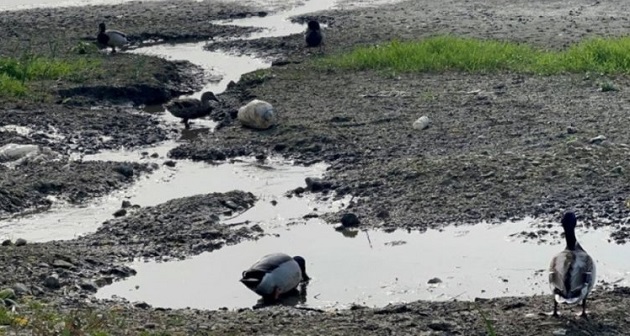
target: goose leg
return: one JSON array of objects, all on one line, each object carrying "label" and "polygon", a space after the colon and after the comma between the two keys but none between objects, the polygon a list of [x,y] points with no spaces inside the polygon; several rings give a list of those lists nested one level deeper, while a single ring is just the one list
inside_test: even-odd
[{"label": "goose leg", "polygon": [[185,130],[186,128],[187,130],[191,128],[190,127],[188,119],[184,118],[186,119],[183,119],[183,122],[185,126]]},{"label": "goose leg", "polygon": [[280,296],[280,291],[278,287],[277,286],[274,290],[273,296],[274,300],[278,300]]},{"label": "goose leg", "polygon": [[588,318],[586,312],[586,304],[587,298],[585,297],[582,303],[582,312],[580,316],[580,317],[584,318]]},{"label": "goose leg", "polygon": [[553,315],[551,316],[555,317],[559,317],[558,316],[557,310],[558,304],[555,300],[554,298],[554,306]]}]

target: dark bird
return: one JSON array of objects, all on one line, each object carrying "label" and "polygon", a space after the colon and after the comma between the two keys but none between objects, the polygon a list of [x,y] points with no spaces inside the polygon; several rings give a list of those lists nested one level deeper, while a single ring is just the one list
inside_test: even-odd
[{"label": "dark bird", "polygon": [[101,45],[105,47],[112,47],[112,53],[116,53],[116,47],[121,47],[125,45],[129,42],[125,34],[119,31],[115,30],[106,30],[106,26],[105,23],[99,23],[99,32],[97,36],[97,42]]},{"label": "dark bird", "polygon": [[201,118],[209,115],[215,107],[209,103],[212,101],[220,102],[214,93],[209,91],[202,94],[201,99],[191,98],[180,98],[174,99],[164,105],[164,108],[170,112],[174,116],[182,119],[186,129],[190,129],[189,123],[189,119]]},{"label": "dark bird", "polygon": [[308,24],[307,30],[305,31],[304,36],[307,47],[320,47],[320,51],[324,44],[324,34],[320,26],[319,22],[315,20],[310,20]]}]

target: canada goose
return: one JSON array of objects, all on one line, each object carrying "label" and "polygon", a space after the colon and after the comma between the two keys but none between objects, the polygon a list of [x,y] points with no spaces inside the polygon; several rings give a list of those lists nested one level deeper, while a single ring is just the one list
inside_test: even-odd
[{"label": "canada goose", "polygon": [[121,47],[127,44],[128,42],[127,38],[125,34],[119,31],[113,30],[106,30],[106,26],[103,22],[99,24],[99,32],[97,38],[98,43],[106,47],[112,47],[112,53],[116,53],[116,47]]},{"label": "canada goose", "polygon": [[554,296],[554,309],[553,316],[558,316],[557,311],[558,303],[573,304],[582,301],[582,310],[581,317],[586,317],[586,306],[587,296],[594,286],[596,279],[596,267],[593,260],[577,241],[575,233],[575,229],[577,221],[574,212],[566,212],[562,219],[562,225],[565,233],[566,245],[565,249],[554,257],[551,262],[549,270],[549,279],[550,287]]},{"label": "canada goose", "polygon": [[315,20],[308,21],[307,29],[304,34],[305,42],[308,47],[318,47],[322,48],[324,44],[324,34],[320,26],[319,22]]},{"label": "canada goose", "polygon": [[188,121],[190,119],[194,119],[204,117],[209,115],[213,109],[213,107],[210,103],[211,99],[219,103],[218,99],[211,90],[203,93],[200,100],[195,98],[180,98],[174,99],[164,105],[164,108],[170,112],[173,116],[184,119],[182,121],[185,125],[186,130],[190,128]]},{"label": "canada goose", "polygon": [[253,291],[265,299],[276,301],[283,294],[287,293],[296,289],[301,282],[311,280],[306,273],[305,259],[299,256],[291,257],[283,253],[273,253],[265,256],[248,269],[243,272],[240,282]]}]

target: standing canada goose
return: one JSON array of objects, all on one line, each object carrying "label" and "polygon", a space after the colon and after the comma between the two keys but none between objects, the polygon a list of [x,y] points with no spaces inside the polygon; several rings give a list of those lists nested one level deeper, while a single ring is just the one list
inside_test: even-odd
[{"label": "standing canada goose", "polygon": [[296,289],[301,282],[310,280],[305,269],[305,259],[299,256],[292,257],[282,253],[274,253],[263,257],[247,270],[243,271],[240,282],[253,291],[265,299],[275,301],[283,294],[287,293]]},{"label": "standing canada goose", "polygon": [[200,100],[195,98],[180,98],[174,99],[164,105],[164,108],[170,112],[173,116],[184,119],[182,121],[185,125],[186,130],[190,128],[188,121],[190,119],[194,119],[204,117],[209,115],[213,109],[213,105],[210,104],[211,99],[219,103],[218,99],[211,90],[203,93]]},{"label": "standing canada goose", "polygon": [[106,26],[103,22],[99,24],[99,32],[97,36],[97,42],[102,45],[106,47],[112,47],[112,53],[116,53],[116,47],[121,47],[127,44],[128,42],[127,38],[125,34],[119,31],[113,30],[106,30]]},{"label": "standing canada goose", "polygon": [[562,225],[565,233],[566,245],[565,249],[554,257],[551,262],[549,272],[549,277],[550,287],[554,296],[554,309],[553,316],[558,316],[557,311],[558,303],[573,304],[582,301],[582,312],[581,317],[586,317],[586,303],[588,294],[594,286],[596,279],[596,268],[593,260],[577,241],[575,233],[576,222],[576,215],[572,212],[566,212],[562,219]]},{"label": "standing canada goose", "polygon": [[324,43],[324,34],[321,29],[319,22],[315,20],[308,21],[308,27],[304,34],[306,45],[309,47],[320,47],[320,51]]}]

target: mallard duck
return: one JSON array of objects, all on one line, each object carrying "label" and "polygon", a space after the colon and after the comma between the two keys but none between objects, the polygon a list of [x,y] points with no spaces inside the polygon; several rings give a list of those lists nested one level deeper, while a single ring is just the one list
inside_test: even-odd
[{"label": "mallard duck", "polygon": [[184,119],[182,121],[185,125],[186,130],[190,128],[188,120],[204,117],[209,115],[213,109],[213,106],[209,102],[213,100],[219,102],[218,98],[210,91],[202,93],[201,99],[191,98],[179,98],[171,100],[170,102],[164,105],[164,108],[170,112],[173,116]]},{"label": "mallard duck", "polygon": [[309,47],[320,47],[320,50],[324,43],[324,34],[321,29],[319,22],[315,20],[308,21],[307,29],[304,34],[306,45]]},{"label": "mallard duck", "polygon": [[106,26],[105,23],[99,23],[99,32],[97,36],[97,42],[102,45],[106,47],[112,47],[112,53],[116,53],[116,47],[121,47],[127,44],[128,42],[126,34],[119,31],[113,30],[106,30]]},{"label": "mallard duck", "polygon": [[247,104],[239,108],[237,115],[237,119],[244,125],[251,128],[260,129],[268,129],[277,123],[277,118],[275,110],[271,104],[265,101],[254,99]]},{"label": "mallard duck", "polygon": [[281,295],[295,290],[302,281],[307,281],[310,279],[306,273],[305,259],[300,256],[291,257],[282,253],[274,253],[263,257],[247,270],[243,271],[240,281],[248,288],[264,298],[264,299],[276,301]]},{"label": "mallard duck", "polygon": [[554,257],[551,262],[549,272],[549,277],[550,287],[554,296],[554,307],[553,316],[558,316],[557,311],[558,303],[573,304],[582,301],[582,317],[586,317],[586,305],[587,297],[594,285],[596,280],[596,269],[594,261],[576,240],[575,229],[577,223],[575,214],[572,212],[566,212],[562,219],[562,225],[565,233],[566,245],[565,249]]}]

